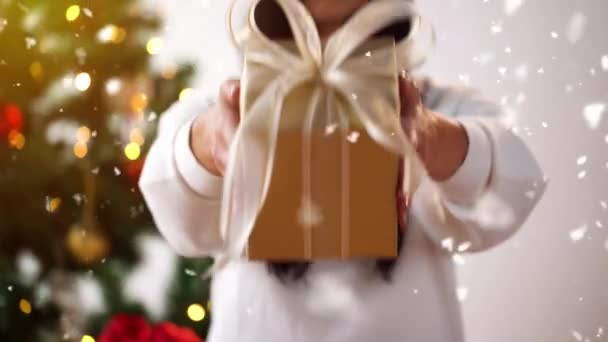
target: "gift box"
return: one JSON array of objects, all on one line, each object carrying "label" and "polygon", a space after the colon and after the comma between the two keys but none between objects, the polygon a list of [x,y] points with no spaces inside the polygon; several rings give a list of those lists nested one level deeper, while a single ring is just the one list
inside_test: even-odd
[{"label": "gift box", "polygon": [[[227,260],[245,257],[251,260],[290,261],[307,261],[323,259],[388,258],[397,256],[398,215],[396,191],[413,193],[424,172],[422,165],[400,126],[398,84],[398,50],[406,47],[419,19],[412,7],[400,0],[375,0],[358,11],[324,43],[319,36],[313,19],[299,0],[259,0],[252,3],[246,29],[235,31],[235,40],[243,52],[244,62],[241,83],[241,122],[232,144],[226,173],[222,207],[221,228],[225,243],[223,258]],[[400,182],[399,170],[403,161],[404,180]]]}]

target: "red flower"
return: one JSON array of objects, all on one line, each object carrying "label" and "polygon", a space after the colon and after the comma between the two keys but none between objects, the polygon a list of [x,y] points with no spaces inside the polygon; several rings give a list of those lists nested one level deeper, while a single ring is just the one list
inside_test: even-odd
[{"label": "red flower", "polygon": [[141,317],[125,315],[117,315],[106,325],[98,339],[99,342],[146,342],[151,341],[152,335],[152,327]]},{"label": "red flower", "polygon": [[149,342],[203,342],[203,340],[194,333],[191,329],[187,328],[179,327],[172,323],[165,322],[160,324],[155,327],[153,331],[152,338]]},{"label": "red flower", "polygon": [[124,315],[117,315],[106,325],[98,339],[99,342],[202,342],[204,341],[188,328],[179,327],[172,323],[167,322],[159,324],[153,327],[141,317]]}]

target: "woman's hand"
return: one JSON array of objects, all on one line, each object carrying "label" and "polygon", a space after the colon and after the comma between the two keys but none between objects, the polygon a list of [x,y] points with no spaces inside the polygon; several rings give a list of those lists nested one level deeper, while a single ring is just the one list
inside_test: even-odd
[{"label": "woman's hand", "polygon": [[240,81],[236,80],[228,80],[221,86],[217,101],[213,105],[207,112],[199,115],[194,121],[192,126],[190,142],[191,148],[196,158],[208,171],[217,176],[223,176],[225,171],[230,143],[240,121],[239,108]]},{"label": "woman's hand", "polygon": [[401,104],[401,119],[403,128],[406,134],[415,146],[420,158],[424,164],[430,177],[436,181],[445,181],[455,174],[466,158],[469,143],[466,131],[458,121],[433,112],[423,106],[420,94],[414,82],[406,73],[402,72],[399,78],[399,85]]}]

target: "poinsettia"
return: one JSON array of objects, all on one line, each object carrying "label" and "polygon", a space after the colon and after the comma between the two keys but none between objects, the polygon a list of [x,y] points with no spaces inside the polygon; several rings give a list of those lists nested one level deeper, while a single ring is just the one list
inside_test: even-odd
[{"label": "poinsettia", "polygon": [[197,336],[195,332],[188,328],[180,327],[170,322],[166,322],[153,326],[141,317],[137,316],[121,315],[117,315],[106,325],[98,339],[99,342],[204,342],[201,338]]}]

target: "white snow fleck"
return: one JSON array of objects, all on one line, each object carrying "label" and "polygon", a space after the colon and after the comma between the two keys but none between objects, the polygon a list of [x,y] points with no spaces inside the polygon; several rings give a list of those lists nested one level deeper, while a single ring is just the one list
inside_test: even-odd
[{"label": "white snow fleck", "polygon": [[572,330],[571,333],[574,338],[578,341],[582,341],[583,339],[583,335],[577,331],[576,330]]},{"label": "white snow fleck", "polygon": [[580,166],[585,164],[587,160],[587,156],[585,155],[580,156],[577,160],[577,165],[579,165]]},{"label": "white snow fleck", "polygon": [[586,26],[586,22],[587,20],[585,15],[580,12],[576,12],[570,17],[566,30],[566,37],[569,42],[573,44],[577,43],[583,36],[585,32]]},{"label": "white snow fleck", "polygon": [[458,301],[459,300],[461,302],[465,301],[468,296],[468,288],[464,287],[459,287],[456,289]]},{"label": "white snow fleck", "polygon": [[586,174],[587,174],[586,170],[583,170],[579,172],[577,176],[578,179],[582,179],[585,178]]},{"label": "white snow fleck", "polygon": [[602,119],[606,106],[604,103],[594,103],[586,105],[583,111],[583,116],[589,128],[593,130],[598,128],[599,124]]},{"label": "white snow fleck", "polygon": [[587,225],[583,225],[571,231],[570,230],[569,236],[570,234],[570,238],[573,242],[577,242],[581,240],[585,237],[585,233],[586,234],[588,229]]},{"label": "white snow fleck", "polygon": [[504,10],[507,15],[510,16],[514,15],[524,4],[524,0],[504,0]]},{"label": "white snow fleck", "polygon": [[454,242],[453,238],[446,238],[441,241],[441,246],[448,251],[452,252],[453,250]]}]

